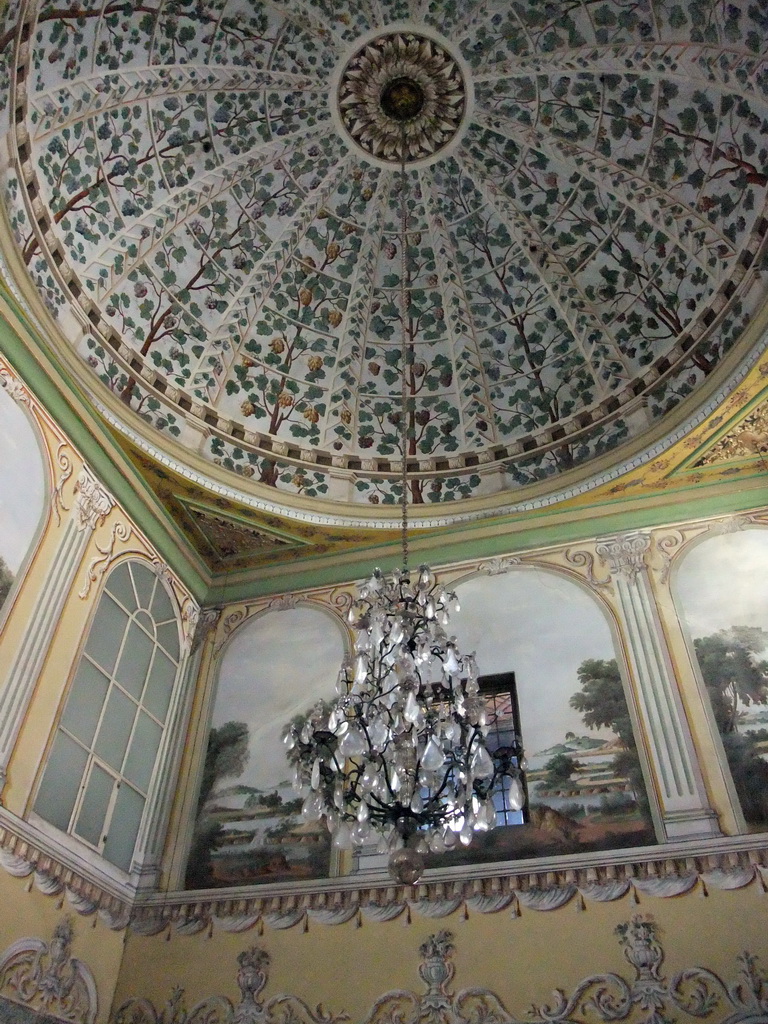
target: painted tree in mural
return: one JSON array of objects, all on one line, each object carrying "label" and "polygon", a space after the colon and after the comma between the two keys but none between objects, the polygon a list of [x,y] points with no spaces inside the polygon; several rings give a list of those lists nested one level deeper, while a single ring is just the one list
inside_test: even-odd
[{"label": "painted tree in mural", "polygon": [[188,859],[186,884],[191,887],[208,884],[211,874],[210,856],[217,839],[222,835],[222,825],[206,812],[206,807],[218,784],[225,778],[235,778],[241,775],[249,759],[249,731],[246,723],[230,721],[217,728],[211,727],[204,764],[192,843]]},{"label": "painted tree in mural", "polygon": [[14,576],[8,567],[2,555],[0,555],[0,608],[2,608],[5,599],[8,595],[13,584]]},{"label": "painted tree in mural", "polygon": [[0,609],[7,597],[13,584],[15,577],[7,565],[4,559],[0,555]]},{"label": "painted tree in mural", "polygon": [[586,659],[578,668],[578,678],[582,689],[570,697],[570,705],[582,714],[584,723],[589,729],[609,728],[620,738],[623,749],[613,757],[612,767],[615,774],[628,779],[632,787],[634,797],[642,813],[650,820],[650,811],[640,762],[628,707],[621,678],[616,660]]},{"label": "painted tree in mural", "polygon": [[694,639],[695,651],[731,772],[746,820],[753,825],[768,825],[768,764],[762,755],[768,747],[768,729],[745,731],[740,727],[745,707],[768,704],[768,660],[757,657],[768,650],[768,632],[758,627],[732,626],[715,634]]}]

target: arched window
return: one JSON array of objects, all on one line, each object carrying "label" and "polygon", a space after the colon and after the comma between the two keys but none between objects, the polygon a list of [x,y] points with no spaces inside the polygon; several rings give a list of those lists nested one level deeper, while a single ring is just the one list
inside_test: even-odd
[{"label": "arched window", "polygon": [[83,841],[117,867],[129,872],[133,853],[179,667],[180,649],[177,615],[167,590],[152,570],[145,563],[130,561],[121,563],[108,577],[68,694],[33,808],[43,819]]}]

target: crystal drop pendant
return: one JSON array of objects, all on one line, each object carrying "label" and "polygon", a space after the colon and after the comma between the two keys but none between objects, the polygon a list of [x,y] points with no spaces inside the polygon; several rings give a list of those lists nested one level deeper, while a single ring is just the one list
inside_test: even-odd
[{"label": "crystal drop pendant", "polygon": [[472,772],[475,778],[488,778],[493,775],[494,769],[494,764],[485,746],[478,743],[475,747],[471,762]]},{"label": "crystal drop pendant", "polygon": [[354,726],[350,727],[340,741],[338,748],[338,752],[344,757],[353,757],[364,752],[366,747],[364,736],[358,728]]},{"label": "crystal drop pendant", "polygon": [[429,847],[432,852],[438,854],[445,852],[446,846],[442,833],[440,831],[436,831],[429,837]]},{"label": "crystal drop pendant", "polygon": [[363,801],[361,801],[356,815],[358,822],[362,823],[367,821],[369,816],[369,812],[368,805]]},{"label": "crystal drop pendant", "polygon": [[510,781],[507,797],[507,801],[511,809],[515,811],[521,810],[525,803],[525,795],[523,786],[519,778],[513,777]]},{"label": "crystal drop pendant", "polygon": [[351,828],[351,840],[354,846],[362,846],[370,839],[372,832],[370,825],[366,822],[362,823],[358,822]]},{"label": "crystal drop pendant", "polygon": [[412,724],[416,724],[421,713],[419,705],[414,692],[410,691],[408,695],[403,713],[403,717]]},{"label": "crystal drop pendant", "polygon": [[459,834],[459,839],[461,844],[467,846],[471,843],[473,836],[473,829],[469,820],[466,820]]},{"label": "crystal drop pendant", "polygon": [[305,822],[314,822],[319,820],[323,812],[323,802],[319,793],[313,790],[305,800],[302,806],[301,815]]},{"label": "crystal drop pendant", "polygon": [[333,847],[337,849],[349,849],[352,844],[352,835],[349,827],[345,822],[341,822],[335,832],[333,838]]},{"label": "crystal drop pendant", "polygon": [[424,808],[423,800],[421,795],[418,791],[414,794],[410,804],[410,809],[415,814],[420,814]]},{"label": "crystal drop pendant", "polygon": [[310,783],[312,789],[317,790],[320,785],[320,770],[321,766],[320,759],[316,758],[313,765]]},{"label": "crystal drop pendant", "polygon": [[368,729],[371,744],[375,750],[382,750],[386,743],[388,736],[388,730],[384,720],[378,717]]},{"label": "crystal drop pendant", "polygon": [[424,770],[432,772],[439,770],[444,763],[445,759],[442,749],[433,735],[427,744],[421,761],[421,765]]}]

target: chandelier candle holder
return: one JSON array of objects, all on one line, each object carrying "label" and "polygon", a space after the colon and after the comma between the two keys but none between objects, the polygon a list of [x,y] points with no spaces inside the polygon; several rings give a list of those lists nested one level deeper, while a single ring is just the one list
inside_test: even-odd
[{"label": "chandelier candle holder", "polygon": [[441,853],[460,844],[469,845],[475,833],[495,827],[496,813],[493,797],[503,776],[508,776],[506,804],[519,810],[525,801],[518,748],[503,747],[490,752],[485,742],[488,731],[486,704],[480,693],[474,654],[462,656],[454,638],[447,633],[450,611],[458,609],[457,597],[438,584],[429,568],[421,565],[414,580],[407,571],[396,570],[387,577],[378,570],[360,588],[347,616],[356,633],[354,653],[339,673],[336,700],[317,704],[304,721],[291,723],[284,734],[289,759],[295,766],[295,785],[307,793],[301,812],[305,822],[325,818],[336,848],[344,849],[377,843],[380,852],[390,851],[389,872],[403,884],[413,884],[423,872],[425,852]]}]

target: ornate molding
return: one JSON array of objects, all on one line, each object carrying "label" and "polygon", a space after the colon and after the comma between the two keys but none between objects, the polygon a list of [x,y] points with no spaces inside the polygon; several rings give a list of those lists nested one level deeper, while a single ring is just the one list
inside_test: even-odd
[{"label": "ornate molding", "polygon": [[79,472],[75,486],[75,498],[72,512],[77,529],[81,531],[88,529],[94,532],[104,521],[116,504],[115,500],[92,474],[87,466],[83,466]]},{"label": "ornate molding", "polygon": [[65,918],[56,925],[51,943],[46,943],[36,938],[24,938],[11,945],[0,957],[0,995],[12,1001],[52,1015],[63,1021],[71,1021],[77,1024],[93,1024],[97,1018],[98,1008],[97,989],[92,973],[83,962],[71,956],[73,929],[70,919]]},{"label": "ornate molding", "polygon": [[636,1007],[645,1015],[637,1019],[642,1024],[657,1024],[674,1019],[667,1015],[667,1011],[674,1010],[699,1019],[705,1019],[717,1014],[717,1020],[747,1024],[760,1024],[768,1018],[768,978],[758,969],[758,958],[746,951],[738,956],[739,970],[735,981],[728,983],[706,968],[695,966],[678,971],[669,982],[661,972],[665,954],[652,918],[635,916],[614,930],[628,962],[634,969],[636,975],[630,981],[614,973],[589,976],[580,982],[568,998],[561,990],[555,990],[556,1004],[532,1007],[529,1019],[556,1024],[580,1024],[589,1021],[623,1021],[634,1015]]},{"label": "ornate molding", "polygon": [[672,563],[675,557],[685,546],[686,538],[680,530],[674,530],[669,533],[662,535],[654,535],[654,541],[656,550],[661,557],[662,563],[658,573],[660,583],[667,584],[671,571]]},{"label": "ornate molding", "polygon": [[540,866],[525,863],[479,866],[465,879],[438,876],[414,887],[394,886],[389,878],[319,880],[314,891],[287,890],[285,886],[258,886],[233,898],[230,892],[204,894],[196,891],[137,896],[129,892],[116,896],[114,887],[88,877],[59,855],[43,847],[23,821],[14,829],[10,815],[0,809],[0,868],[50,896],[65,899],[71,908],[85,917],[97,913],[107,926],[118,932],[129,926],[138,934],[155,935],[165,931],[183,935],[216,928],[228,932],[325,925],[387,921],[402,916],[409,922],[413,914],[434,919],[460,914],[509,912],[514,917],[526,911],[550,912],[573,903],[610,902],[627,897],[633,904],[647,896],[666,898],[688,894],[706,895],[709,889],[728,891],[754,885],[762,892],[768,892],[768,835],[735,837],[718,841],[718,850],[709,842],[697,845],[687,842],[678,849],[649,851],[646,859],[592,858],[575,867],[570,858]]},{"label": "ornate molding", "polygon": [[300,604],[305,603],[301,595],[289,594],[282,594],[271,599],[264,610],[269,611],[275,611],[292,610],[298,607]]},{"label": "ornate molding", "polygon": [[596,553],[603,561],[608,563],[612,576],[622,578],[632,583],[646,564],[646,557],[650,547],[650,535],[640,532],[632,532],[609,537],[596,541]]},{"label": "ornate molding", "polygon": [[96,542],[94,542],[99,554],[91,560],[86,571],[85,580],[78,594],[81,599],[86,599],[92,586],[106,571],[115,558],[114,549],[118,542],[123,543],[127,542],[132,533],[132,527],[121,522],[113,523],[108,543],[103,547]]},{"label": "ornate molding", "polygon": [[51,505],[57,520],[57,524],[61,524],[61,512],[70,511],[71,507],[64,504],[63,495],[64,486],[71,477],[74,470],[74,465],[68,453],[69,449],[68,443],[62,441],[57,448],[55,460],[60,472],[51,496]]},{"label": "ornate molding", "polygon": [[490,576],[503,574],[509,571],[513,568],[523,564],[522,558],[514,557],[494,557],[480,563],[478,567],[480,571]]},{"label": "ornate molding", "polygon": [[20,404],[24,404],[29,405],[31,396],[25,385],[4,365],[0,365],[0,385],[13,400]]},{"label": "ornate molding", "polygon": [[596,576],[594,570],[595,562],[595,558],[591,551],[566,549],[564,556],[567,562],[581,572],[587,580],[593,587],[598,588],[606,587],[611,585],[611,575],[601,579]]},{"label": "ornate molding", "polygon": [[408,920],[414,914],[435,920],[455,914],[508,912],[514,917],[526,911],[551,912],[572,903],[610,902],[627,897],[635,904],[644,896],[667,898],[696,892],[705,896],[709,888],[728,890],[756,884],[765,892],[768,875],[768,848],[695,856],[659,856],[654,860],[540,870],[505,865],[505,875],[491,866],[484,877],[427,881],[413,887],[394,886],[388,881],[359,881],[359,889],[348,886],[327,892],[319,882],[316,892],[256,892],[236,898],[191,892],[163,896],[162,904],[137,905],[132,912],[131,929],[140,934],[155,935],[170,929],[180,935],[215,928],[236,932],[267,926],[281,930],[301,925],[305,929],[312,924],[342,924],[356,918],[358,924],[391,920],[402,915]]},{"label": "ornate molding", "polygon": [[339,1024],[350,1019],[346,1014],[333,1015],[325,1013],[320,1005],[314,1010],[298,997],[279,993],[263,1003],[259,998],[268,981],[269,953],[255,945],[238,955],[236,981],[241,994],[237,1006],[226,997],[215,995],[198,1002],[188,1012],[183,988],[177,987],[172,990],[164,1008],[158,1011],[149,999],[132,997],[121,1004],[110,1019],[112,1024],[164,1024],[171,1021],[175,1024],[283,1024],[287,1021],[297,1024]]}]

